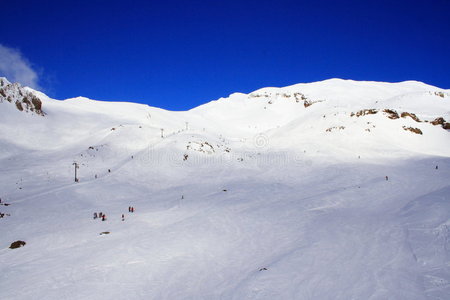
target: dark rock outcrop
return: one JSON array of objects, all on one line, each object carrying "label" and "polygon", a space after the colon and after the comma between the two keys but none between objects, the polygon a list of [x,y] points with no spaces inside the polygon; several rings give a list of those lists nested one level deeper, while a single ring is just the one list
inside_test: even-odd
[{"label": "dark rock outcrop", "polygon": [[45,114],[42,109],[42,101],[32,92],[26,89],[17,83],[11,83],[4,78],[0,78],[0,102],[4,102],[6,101],[15,104],[16,108],[20,111],[30,112],[39,115],[44,116]]},{"label": "dark rock outcrop", "polygon": [[402,112],[401,115],[402,118],[410,117],[411,118],[415,121],[417,122],[421,122],[421,120],[413,113],[406,112]]},{"label": "dark rock outcrop", "polygon": [[19,241],[16,241],[12,243],[11,244],[9,248],[12,249],[14,249],[22,247],[26,244],[26,242],[18,240]]},{"label": "dark rock outcrop", "polygon": [[423,132],[418,128],[409,127],[403,126],[403,129],[406,131],[410,131],[417,134],[423,135]]},{"label": "dark rock outcrop", "polygon": [[393,119],[399,119],[399,117],[398,113],[394,110],[389,109],[385,109],[382,111],[388,115],[388,118]]}]

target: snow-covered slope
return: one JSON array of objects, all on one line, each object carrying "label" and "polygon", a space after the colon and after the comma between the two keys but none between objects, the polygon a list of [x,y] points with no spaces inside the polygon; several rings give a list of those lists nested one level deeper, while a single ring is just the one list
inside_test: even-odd
[{"label": "snow-covered slope", "polygon": [[[280,88],[264,88],[248,94],[236,93],[185,112],[172,112],[139,104],[102,102],[81,97],[60,101],[2,78],[0,88],[0,212],[5,215],[0,220],[0,299],[7,299],[297,299],[446,299],[450,293],[450,123],[450,91],[412,81],[397,83],[363,82],[335,79]],[[19,239],[27,243],[20,249],[8,249],[9,245]],[[93,213],[101,211],[107,215],[107,221],[92,218]],[[74,182],[74,161],[78,164],[78,183]],[[136,212],[128,213],[128,206],[135,206]]]}]

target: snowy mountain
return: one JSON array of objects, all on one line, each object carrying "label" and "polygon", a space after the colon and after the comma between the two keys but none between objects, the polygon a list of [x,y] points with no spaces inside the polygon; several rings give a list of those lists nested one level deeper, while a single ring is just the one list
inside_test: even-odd
[{"label": "snowy mountain", "polygon": [[[336,79],[279,88],[264,88],[248,94],[236,93],[184,112],[174,112],[133,103],[97,101],[81,97],[61,101],[49,98],[44,94],[0,78],[0,214],[0,299],[9,299],[274,299],[447,299],[450,291],[450,91],[413,81],[397,83],[365,82]],[[25,245],[17,249],[8,248],[14,241],[25,241]],[[106,213],[107,220],[93,219],[93,212]],[[78,165],[76,183],[74,162]]]}]

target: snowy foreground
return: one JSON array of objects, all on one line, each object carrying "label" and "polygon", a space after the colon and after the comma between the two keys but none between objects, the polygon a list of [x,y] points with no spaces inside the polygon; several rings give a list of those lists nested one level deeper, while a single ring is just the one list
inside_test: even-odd
[{"label": "snowy foreground", "polygon": [[[80,98],[58,101],[26,88],[10,89],[11,102],[4,99],[0,104],[0,211],[6,215],[0,219],[0,299],[450,299],[450,133],[443,124],[431,123],[438,118],[450,120],[450,92],[418,82],[386,83],[333,80],[281,88],[265,88],[247,95],[235,94],[185,112],[172,112],[137,104],[103,102]],[[18,90],[32,93],[41,99],[44,116],[33,111],[17,110]],[[9,249],[10,244],[18,239],[27,243],[19,249]],[[105,212],[108,220],[93,219],[93,212]],[[74,162],[79,163],[79,183],[74,182]],[[392,117],[385,109],[398,112],[399,118]],[[415,115],[419,121],[409,116],[399,116],[404,112]],[[376,112],[355,114],[370,108]],[[130,205],[136,209],[134,213],[127,212]],[[3,78],[0,87],[8,84]]]}]

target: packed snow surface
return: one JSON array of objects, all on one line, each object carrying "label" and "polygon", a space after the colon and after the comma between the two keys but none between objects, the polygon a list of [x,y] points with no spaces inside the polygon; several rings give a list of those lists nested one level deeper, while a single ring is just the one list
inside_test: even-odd
[{"label": "packed snow surface", "polygon": [[[363,82],[335,79],[280,88],[264,88],[248,94],[236,93],[185,112],[173,112],[134,103],[96,101],[81,97],[60,101],[28,88],[13,85],[1,78],[0,105],[0,234],[0,299],[450,299],[450,133],[446,126],[450,119],[450,91],[413,81],[397,83]],[[43,116],[32,111],[20,111],[17,104],[28,91],[42,101]],[[14,241],[25,241],[25,246],[15,249],[9,248]],[[106,221],[92,218],[95,211],[106,214]],[[75,162],[77,166],[78,183],[74,181]]]}]

